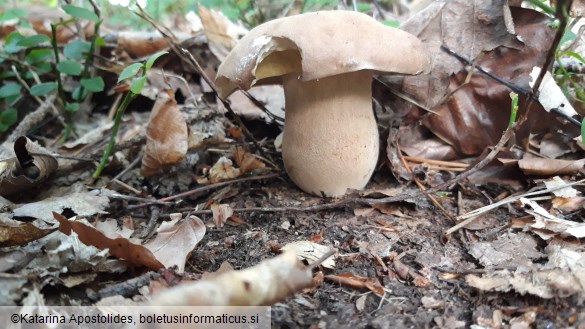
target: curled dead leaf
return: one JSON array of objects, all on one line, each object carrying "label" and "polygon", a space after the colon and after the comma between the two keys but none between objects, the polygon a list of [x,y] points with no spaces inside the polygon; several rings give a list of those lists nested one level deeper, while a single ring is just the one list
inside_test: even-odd
[{"label": "curled dead leaf", "polygon": [[0,162],[0,195],[9,195],[25,191],[45,180],[57,169],[58,165],[57,160],[46,150],[26,137],[21,135],[14,143],[14,149],[15,157]]},{"label": "curled dead leaf", "polygon": [[160,93],[153,107],[147,128],[146,135],[147,140],[145,154],[142,161],[141,172],[142,176],[150,176],[161,172],[165,165],[174,164],[185,157],[188,147],[188,131],[185,119],[177,104],[172,91],[168,90]]}]

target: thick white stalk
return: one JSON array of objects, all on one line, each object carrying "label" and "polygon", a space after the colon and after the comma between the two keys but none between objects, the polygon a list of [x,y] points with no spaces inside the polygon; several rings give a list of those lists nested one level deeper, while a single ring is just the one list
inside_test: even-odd
[{"label": "thick white stalk", "polygon": [[283,77],[286,105],[286,114],[282,148],[282,153],[286,171],[292,180],[303,190],[316,195],[339,196],[345,194],[347,189],[363,189],[368,182],[376,166],[379,150],[379,140],[378,131],[372,107],[371,94],[372,73],[365,71],[359,71],[306,82],[300,81],[296,75],[288,75]]}]

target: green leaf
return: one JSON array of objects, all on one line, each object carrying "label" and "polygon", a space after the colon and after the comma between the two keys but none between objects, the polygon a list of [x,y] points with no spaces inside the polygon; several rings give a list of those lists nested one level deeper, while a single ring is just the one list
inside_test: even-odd
[{"label": "green leaf", "polygon": [[149,57],[146,62],[145,65],[145,69],[148,70],[151,68],[156,60],[163,55],[167,54],[169,52],[167,51],[160,51],[150,56]]},{"label": "green leaf", "polygon": [[78,75],[82,72],[82,67],[80,63],[72,60],[64,60],[59,63],[56,65],[58,71],[65,74],[72,75]]},{"label": "green leaf", "polygon": [[395,27],[396,28],[400,26],[400,22],[396,20],[386,19],[385,19],[380,22],[383,23],[383,24],[391,27]]},{"label": "green leaf", "polygon": [[44,62],[52,58],[54,53],[52,49],[32,49],[25,57],[25,61],[30,64],[34,64]]},{"label": "green leaf", "polygon": [[581,125],[581,139],[582,143],[584,143],[585,145],[585,118],[584,118]]},{"label": "green leaf", "polygon": [[25,36],[21,35],[18,31],[13,31],[6,37],[4,45],[4,51],[8,53],[15,53],[21,50],[23,47],[18,45],[18,42],[25,38],[23,37]]},{"label": "green leaf", "polygon": [[38,96],[47,94],[57,89],[57,83],[55,82],[47,82],[45,83],[41,83],[34,85],[30,88],[30,94],[34,96]]},{"label": "green leaf", "polygon": [[[34,64],[35,70],[38,76],[46,73],[52,72],[53,70],[50,62],[39,62],[41,63]],[[32,78],[32,76],[30,77],[26,77],[28,78]],[[29,73],[31,72],[26,72]]]},{"label": "green leaf", "polygon": [[78,103],[66,103],[65,106],[65,110],[69,112],[74,112],[78,110],[80,108],[80,104]]},{"label": "green leaf", "polygon": [[25,37],[18,42],[17,45],[23,47],[34,47],[46,42],[50,42],[50,38],[48,36],[41,34],[35,34],[37,35],[33,35]]},{"label": "green leaf", "polygon": [[580,62],[585,64],[585,59],[579,54],[575,52],[569,51],[564,51],[559,54],[560,55],[566,55],[574,58],[580,61]]},{"label": "green leaf", "polygon": [[92,92],[100,92],[104,90],[105,84],[101,76],[95,76],[97,77],[82,79],[80,81],[81,85],[89,91]]},{"label": "green leaf", "polygon": [[85,8],[75,6],[71,5],[63,5],[62,8],[65,12],[72,16],[77,18],[89,20],[94,22],[98,22],[99,20],[98,16],[93,12]]},{"label": "green leaf", "polygon": [[0,113],[0,122],[5,125],[10,126],[17,122],[18,113],[16,109],[9,108],[1,112]]},{"label": "green leaf", "polygon": [[12,8],[7,10],[0,15],[0,22],[15,19],[22,17],[26,15],[26,11],[22,9],[18,8]]},{"label": "green leaf", "polygon": [[144,65],[141,63],[133,63],[128,66],[122,70],[118,79],[118,83],[124,80],[135,76],[140,69]]},{"label": "green leaf", "polygon": [[68,42],[65,46],[63,50],[64,55],[72,59],[85,59],[86,55],[90,49],[90,43],[86,41],[76,40]]},{"label": "green leaf", "polygon": [[559,44],[561,45],[565,43],[566,42],[574,40],[576,38],[576,34],[569,29],[567,29],[563,35],[561,39]]},{"label": "green leaf", "polygon": [[143,88],[145,84],[147,76],[143,76],[133,80],[130,87],[130,91],[135,94],[139,94]]},{"label": "green leaf", "polygon": [[[81,88],[81,86],[79,86],[75,88],[72,93],[72,98],[75,100],[80,101],[84,99],[88,94],[88,90],[85,88]],[[83,89],[83,94],[82,92]]]},{"label": "green leaf", "polygon": [[19,95],[21,91],[22,86],[19,84],[13,82],[9,82],[0,87],[0,98],[7,98],[13,96]]},{"label": "green leaf", "polygon": [[99,36],[97,36],[94,42],[95,45],[98,46],[105,46],[106,44],[105,39],[103,37]]}]

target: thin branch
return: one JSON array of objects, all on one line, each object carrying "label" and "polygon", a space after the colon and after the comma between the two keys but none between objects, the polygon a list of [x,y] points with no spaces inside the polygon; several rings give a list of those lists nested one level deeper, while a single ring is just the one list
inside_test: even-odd
[{"label": "thin branch", "polygon": [[156,200],[150,200],[144,203],[132,206],[128,206],[128,209],[134,209],[161,203],[165,203],[172,200],[179,199],[209,191],[210,190],[225,186],[242,182],[247,181],[259,180],[270,179],[282,176],[283,174],[282,172],[278,172],[265,175],[257,176],[246,177],[227,181],[217,183],[204,186],[188,191],[167,197]]}]

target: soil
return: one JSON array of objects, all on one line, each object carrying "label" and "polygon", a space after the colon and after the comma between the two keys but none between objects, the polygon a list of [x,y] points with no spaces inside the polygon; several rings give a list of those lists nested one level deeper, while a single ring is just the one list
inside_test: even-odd
[{"label": "soil", "polygon": [[[478,230],[461,230],[446,238],[443,233],[454,224],[426,198],[389,205],[381,210],[353,207],[314,212],[256,212],[239,214],[245,224],[229,223],[221,229],[209,228],[200,246],[191,255],[186,270],[195,273],[215,272],[224,261],[236,269],[246,268],[277,255],[277,248],[291,241],[310,240],[337,248],[340,254],[335,269],[318,269],[324,274],[349,273],[379,280],[385,292],[382,297],[370,291],[351,288],[326,279],[319,285],[290,297],[272,306],[272,328],[467,328],[474,324],[486,328],[524,327],[539,328],[585,328],[585,308],[578,304],[577,297],[546,299],[509,292],[483,292],[469,286],[464,278],[468,274],[482,274],[491,270],[483,267],[467,252],[470,241],[491,241],[497,237],[519,231],[508,227],[510,213],[506,208],[493,212],[488,226]],[[309,205],[329,201],[309,196],[299,190],[285,177],[265,181],[241,183],[230,187],[233,197],[224,201],[236,207],[248,206],[265,207]],[[374,178],[379,186],[401,186],[390,178],[385,169]],[[457,213],[453,196],[449,194],[441,198],[441,205],[451,214]],[[482,204],[477,195],[464,195],[466,207],[476,207]],[[500,191],[484,189],[484,195],[497,195]],[[213,221],[209,215],[200,215],[206,222]],[[403,187],[403,192],[411,191],[412,187]]]}]

